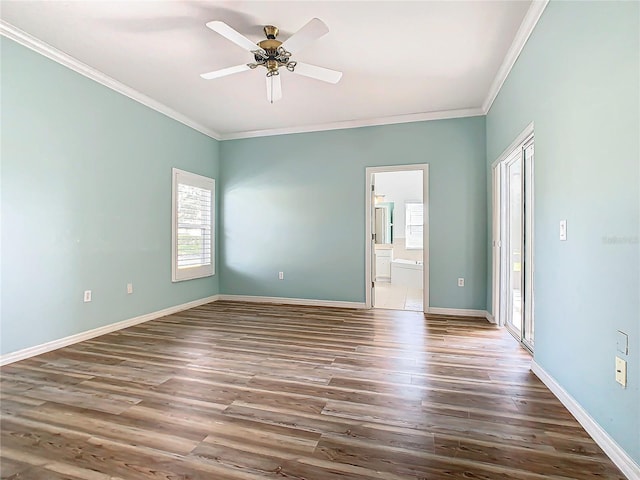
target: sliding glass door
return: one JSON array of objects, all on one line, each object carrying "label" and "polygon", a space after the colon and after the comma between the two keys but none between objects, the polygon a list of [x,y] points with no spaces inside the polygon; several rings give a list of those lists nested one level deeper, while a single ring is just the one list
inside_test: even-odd
[{"label": "sliding glass door", "polygon": [[493,172],[501,177],[498,182],[494,182],[494,187],[499,186],[500,219],[498,248],[493,251],[499,253],[499,291],[493,296],[498,302],[499,322],[505,325],[510,332],[529,349],[533,351],[534,337],[533,282],[533,159],[534,152],[533,138],[531,137],[517,147]]}]

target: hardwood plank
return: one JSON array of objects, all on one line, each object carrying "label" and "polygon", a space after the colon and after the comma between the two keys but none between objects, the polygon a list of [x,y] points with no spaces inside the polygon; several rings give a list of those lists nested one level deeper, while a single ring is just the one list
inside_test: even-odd
[{"label": "hardwood plank", "polygon": [[226,302],[216,302],[138,325],[0,368],[0,425],[1,429],[0,476],[4,479],[134,480],[183,479],[248,480],[288,478],[302,480],[516,479],[520,480],[625,478],[547,388],[529,371],[530,356],[505,332],[482,320],[387,310],[365,310]]}]

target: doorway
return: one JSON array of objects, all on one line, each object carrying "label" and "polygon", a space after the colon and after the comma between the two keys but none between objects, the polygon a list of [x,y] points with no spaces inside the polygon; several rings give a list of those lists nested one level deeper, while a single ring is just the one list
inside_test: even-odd
[{"label": "doorway", "polygon": [[492,166],[493,202],[493,313],[496,323],[506,327],[528,350],[533,351],[534,343],[534,303],[533,280],[534,273],[533,250],[533,185],[534,146],[533,125],[530,125]]},{"label": "doorway", "polygon": [[365,280],[366,304],[368,308],[381,308],[425,312],[428,308],[428,268],[429,264],[428,247],[428,164],[423,164],[398,166],[372,167],[366,169],[366,257]]}]

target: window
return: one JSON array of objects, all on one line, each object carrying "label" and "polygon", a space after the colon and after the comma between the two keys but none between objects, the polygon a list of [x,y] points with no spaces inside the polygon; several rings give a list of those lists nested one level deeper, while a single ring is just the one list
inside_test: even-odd
[{"label": "window", "polygon": [[172,174],[172,281],[175,282],[214,275],[214,214],[215,180],[174,168]]},{"label": "window", "polygon": [[423,209],[423,204],[416,202],[405,202],[405,249],[423,249],[423,232],[424,228]]}]

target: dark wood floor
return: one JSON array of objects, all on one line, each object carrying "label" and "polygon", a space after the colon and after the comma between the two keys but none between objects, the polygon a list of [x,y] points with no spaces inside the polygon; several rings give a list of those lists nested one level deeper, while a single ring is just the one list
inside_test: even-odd
[{"label": "dark wood floor", "polygon": [[386,310],[372,311],[217,302],[87,341],[2,368],[1,478],[20,479],[167,479],[301,479],[314,480],[355,479],[620,479],[624,477],[548,390],[529,370],[530,358],[506,332],[481,321]]}]

